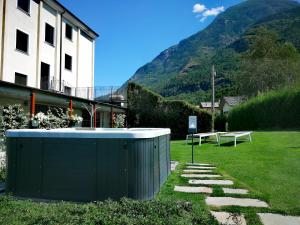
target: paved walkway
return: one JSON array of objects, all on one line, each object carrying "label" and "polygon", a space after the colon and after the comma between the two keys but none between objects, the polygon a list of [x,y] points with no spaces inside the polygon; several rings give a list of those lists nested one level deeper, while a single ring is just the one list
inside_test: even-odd
[{"label": "paved walkway", "polygon": [[[207,196],[205,201],[208,206],[221,208],[227,206],[246,207],[269,208],[269,205],[265,202],[261,200],[257,199],[239,197],[242,196],[247,196],[249,193],[249,191],[245,189],[222,187],[232,185],[235,183],[231,180],[215,179],[212,178],[220,178],[223,176],[219,174],[212,174],[216,168],[216,166],[211,164],[203,163],[187,163],[185,168],[181,177],[190,178],[199,178],[197,179],[189,179],[187,183],[191,186],[175,186],[174,191],[195,194],[203,194],[208,195],[212,194],[215,186],[221,186],[223,191],[225,196],[221,197],[213,197]],[[260,219],[263,225],[300,225],[300,217],[290,216],[285,216],[277,214],[265,213],[258,213]],[[247,225],[246,220],[243,214],[233,214],[228,212],[220,211],[210,211],[211,213],[220,224],[229,225]],[[197,186],[199,185],[205,185],[203,186]]]}]

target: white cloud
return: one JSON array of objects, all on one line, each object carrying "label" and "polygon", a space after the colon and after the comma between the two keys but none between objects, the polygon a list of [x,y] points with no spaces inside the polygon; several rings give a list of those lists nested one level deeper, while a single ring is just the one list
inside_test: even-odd
[{"label": "white cloud", "polygon": [[224,6],[221,6],[209,9],[204,5],[199,3],[198,3],[193,6],[193,13],[197,13],[196,18],[200,18],[200,22],[204,22],[208,17],[212,16],[216,16],[220,14],[221,12],[225,11],[225,10]]},{"label": "white cloud", "polygon": [[193,8],[193,13],[201,13],[206,10],[206,6],[202,4],[198,3],[194,5]]},{"label": "white cloud", "polygon": [[205,17],[212,16],[216,16],[225,10],[224,6],[219,6],[221,7],[218,7],[210,9],[204,11],[203,16]]}]

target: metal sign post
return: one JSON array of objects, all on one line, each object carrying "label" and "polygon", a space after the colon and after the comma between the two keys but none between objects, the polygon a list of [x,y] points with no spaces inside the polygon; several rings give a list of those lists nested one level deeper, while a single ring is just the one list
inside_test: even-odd
[{"label": "metal sign post", "polygon": [[189,133],[192,134],[192,163],[194,163],[194,143],[193,138],[194,140],[194,135],[197,131],[197,116],[189,116]]}]

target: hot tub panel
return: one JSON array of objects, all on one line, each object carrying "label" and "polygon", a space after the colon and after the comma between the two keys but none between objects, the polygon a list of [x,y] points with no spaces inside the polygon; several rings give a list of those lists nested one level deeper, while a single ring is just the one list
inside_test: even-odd
[{"label": "hot tub panel", "polygon": [[137,139],[89,139],[55,138],[8,138],[8,168],[7,191],[12,193],[17,196],[47,199],[81,201],[85,201],[104,200],[109,198],[117,200],[123,197],[144,200],[153,198],[165,181],[170,173],[169,135],[164,135],[155,138]]}]

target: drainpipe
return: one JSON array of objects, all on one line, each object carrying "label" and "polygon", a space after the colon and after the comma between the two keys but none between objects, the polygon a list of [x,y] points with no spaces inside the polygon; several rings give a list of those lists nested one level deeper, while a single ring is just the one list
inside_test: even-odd
[{"label": "drainpipe", "polygon": [[61,19],[60,23],[61,21],[60,28],[60,67],[59,82],[59,90],[61,93],[62,89],[62,38],[63,34],[62,31],[63,19],[63,15],[64,15],[66,11],[65,10],[59,15],[61,15]]},{"label": "drainpipe", "polygon": [[3,12],[2,19],[2,38],[1,43],[2,41],[1,46],[1,63],[0,70],[1,68],[0,75],[0,80],[3,80],[3,73],[4,69],[3,71],[4,59],[4,45],[5,47],[4,42],[5,36],[6,20],[6,0],[3,1],[3,5],[2,12]]}]

